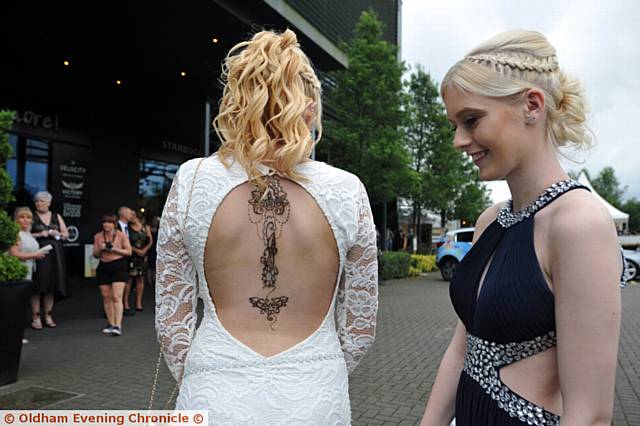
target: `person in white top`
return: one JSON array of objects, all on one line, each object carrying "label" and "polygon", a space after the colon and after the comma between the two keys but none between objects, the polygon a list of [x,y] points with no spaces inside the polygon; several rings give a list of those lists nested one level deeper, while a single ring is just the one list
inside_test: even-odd
[{"label": "person in white top", "polygon": [[20,228],[17,242],[10,248],[10,254],[22,261],[28,269],[26,279],[31,281],[35,268],[35,260],[45,258],[47,251],[39,251],[39,245],[36,239],[30,233],[33,220],[33,215],[29,207],[17,207],[14,212],[14,218]]},{"label": "person in white top", "polygon": [[[311,131],[321,137],[321,84],[291,30],[280,34],[265,30],[231,49],[222,69],[226,83],[215,126],[223,144],[217,154],[207,158],[191,160],[181,166],[175,177],[161,219],[157,248],[156,331],[169,369],[180,385],[176,409],[208,410],[210,424],[264,424],[347,425],[351,420],[347,375],[355,369],[374,341],[378,301],[376,232],[365,187],[355,175],[309,158],[315,143]],[[204,303],[204,316],[196,331],[198,296]]]},{"label": "person in white top", "polygon": [[[14,218],[20,228],[18,239],[14,245],[10,247],[9,251],[11,255],[19,259],[28,269],[26,280],[32,280],[35,268],[35,260],[44,258],[47,254],[47,251],[40,251],[40,247],[37,241],[31,234],[31,228],[33,221],[33,214],[29,207],[17,207],[14,212]],[[32,325],[34,329],[42,329],[43,327],[39,314],[33,321]]]}]

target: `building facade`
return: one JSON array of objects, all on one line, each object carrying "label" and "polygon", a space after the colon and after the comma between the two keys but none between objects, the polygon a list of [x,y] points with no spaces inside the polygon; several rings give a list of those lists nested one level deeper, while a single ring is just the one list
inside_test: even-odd
[{"label": "building facade", "polygon": [[214,153],[219,143],[210,125],[220,97],[220,65],[230,47],[261,29],[283,30],[289,27],[298,33],[300,44],[320,72],[348,67],[346,56],[339,48],[340,42],[349,40],[356,21],[363,10],[373,8],[385,23],[385,39],[399,43],[400,0],[319,1],[307,0],[199,0],[192,2],[114,2],[99,5],[72,0],[58,2],[13,2],[5,7],[5,21],[1,30],[6,42],[0,74],[0,109],[11,109],[17,113],[9,138],[15,153],[7,166],[15,185],[16,205],[33,206],[32,198],[37,191],[48,190],[53,194],[52,210],[62,215],[70,230],[70,239],[66,244],[70,276],[83,276],[86,246],[99,229],[101,216],[124,205],[134,208],[148,220],[160,214],[170,185],[179,164],[191,158]]}]

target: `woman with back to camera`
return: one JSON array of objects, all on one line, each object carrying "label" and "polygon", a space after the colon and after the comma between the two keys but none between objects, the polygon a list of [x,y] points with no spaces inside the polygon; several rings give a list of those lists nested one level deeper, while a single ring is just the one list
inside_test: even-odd
[{"label": "woman with back to camera", "polygon": [[450,286],[451,299],[459,319],[452,341],[444,354],[421,425],[448,425],[455,415],[457,425],[558,425],[562,417],[562,425],[603,425],[611,422],[621,308],[619,286],[623,266],[613,221],[604,206],[586,188],[569,178],[558,161],[558,147],[569,146],[581,147],[591,143],[585,125],[585,103],[580,83],[559,68],[555,50],[541,33],[526,31],[511,31],[497,35],[469,53],[449,70],[442,82],[441,93],[455,131],[454,145],[469,154],[478,167],[481,180],[507,180],[513,199],[493,206],[482,214],[476,224],[473,247],[460,264]]},{"label": "woman with back to camera", "polygon": [[128,257],[133,253],[129,240],[125,234],[117,228],[118,222],[117,216],[113,214],[104,214],[101,223],[102,230],[94,235],[93,256],[101,260],[96,271],[96,277],[103,300],[104,311],[107,317],[108,323],[106,327],[102,329],[102,333],[117,336],[122,335],[123,299],[123,293],[128,277]]},{"label": "woman with back to camera", "polygon": [[[314,127],[321,135],[321,93],[319,80],[291,30],[278,34],[265,30],[231,49],[222,69],[226,84],[215,125],[223,145],[215,156],[185,162],[177,172],[165,206],[159,231],[156,294],[156,329],[168,366],[181,385],[176,408],[208,410],[211,424],[350,424],[348,373],[354,370],[373,342],[377,307],[377,271],[375,231],[366,190],[355,175],[309,159],[316,140],[311,137]],[[196,297],[204,299],[204,318],[196,331]]]}]

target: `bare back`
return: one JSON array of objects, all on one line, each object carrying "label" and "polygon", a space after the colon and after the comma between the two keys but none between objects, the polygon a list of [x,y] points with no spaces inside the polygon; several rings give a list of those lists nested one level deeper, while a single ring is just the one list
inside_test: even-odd
[{"label": "bare back", "polygon": [[[229,333],[259,353],[270,356],[283,351],[308,337],[320,326],[330,308],[339,268],[339,256],[334,236],[324,215],[315,201],[302,187],[291,181],[270,176],[268,194],[261,200],[264,191],[249,182],[242,184],[229,193],[220,205],[212,221],[205,249],[204,266],[209,289],[220,320]],[[270,220],[263,207],[272,206],[274,201],[281,204],[281,211],[273,214]],[[276,188],[276,193],[271,194],[271,188]]]}]

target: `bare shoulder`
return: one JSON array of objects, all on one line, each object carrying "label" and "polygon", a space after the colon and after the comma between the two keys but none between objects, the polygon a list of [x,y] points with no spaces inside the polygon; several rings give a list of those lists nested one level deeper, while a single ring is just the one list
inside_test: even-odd
[{"label": "bare shoulder", "polygon": [[590,236],[597,237],[608,237],[612,239],[617,240],[615,228],[612,218],[605,205],[590,192],[582,190],[573,190],[558,199],[550,206],[549,219],[549,230],[552,235],[568,238],[582,240]]},{"label": "bare shoulder", "polygon": [[486,209],[479,217],[476,222],[473,240],[474,244],[477,241],[487,227],[496,220],[499,212],[506,203],[506,200],[495,204]]}]

